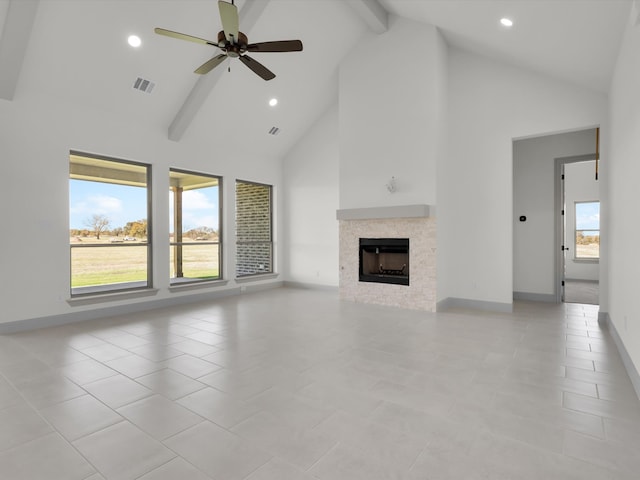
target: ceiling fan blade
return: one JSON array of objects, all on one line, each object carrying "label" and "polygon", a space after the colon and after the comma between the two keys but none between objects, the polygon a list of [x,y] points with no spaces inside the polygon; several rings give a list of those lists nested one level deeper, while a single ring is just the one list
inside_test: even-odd
[{"label": "ceiling fan blade", "polygon": [[215,42],[197,37],[177,32],[161,28],[155,28],[154,30],[156,34],[158,34],[170,37],[202,44],[206,44],[214,46],[218,46],[217,42]]},{"label": "ceiling fan blade", "polygon": [[303,51],[303,43],[299,40],[286,40],[284,41],[274,41],[257,43],[251,44],[247,46],[247,51],[254,52],[288,52]]},{"label": "ceiling fan blade", "polygon": [[239,56],[240,61],[241,61],[250,69],[255,73],[262,78],[267,81],[272,80],[276,75],[260,63],[256,61],[247,55]]},{"label": "ceiling fan blade", "polygon": [[221,54],[212,58],[196,69],[193,73],[200,74],[207,74],[221,63],[227,58],[227,54]]},{"label": "ceiling fan blade", "polygon": [[237,7],[233,4],[222,0],[218,1],[222,26],[227,40],[233,44],[237,43],[239,28],[239,19]]}]

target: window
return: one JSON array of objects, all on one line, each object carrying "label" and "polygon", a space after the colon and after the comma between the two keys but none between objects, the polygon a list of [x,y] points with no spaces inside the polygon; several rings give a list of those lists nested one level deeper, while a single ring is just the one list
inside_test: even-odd
[{"label": "window", "polygon": [[575,259],[599,259],[600,237],[600,201],[591,201],[589,202],[575,202]]},{"label": "window", "polygon": [[236,181],[236,276],[240,277],[273,272],[272,257],[273,248],[272,241],[272,186],[242,181]]},{"label": "window", "polygon": [[219,177],[171,169],[170,177],[170,284],[176,284],[221,279],[221,272],[220,214],[221,182]]},{"label": "window", "polygon": [[70,200],[69,223],[71,262],[71,296],[137,288],[147,288],[151,286],[151,241],[149,220],[150,216],[150,167],[139,163],[97,157],[71,152],[70,157],[70,177],[69,184]]}]

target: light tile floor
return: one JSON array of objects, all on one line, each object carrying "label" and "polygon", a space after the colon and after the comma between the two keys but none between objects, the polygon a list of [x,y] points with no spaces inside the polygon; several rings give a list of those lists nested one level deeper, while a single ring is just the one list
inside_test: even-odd
[{"label": "light tile floor", "polygon": [[460,311],[434,314],[343,302],[333,292],[292,289],[279,289],[206,303],[158,310],[0,337],[0,477],[13,480],[183,479],[254,480],[328,480],[389,479],[418,480],[475,479],[616,480],[637,479],[640,471],[640,404],[608,332],[599,329],[595,305],[517,303],[513,314]]},{"label": "light tile floor", "polygon": [[577,303],[597,305],[599,304],[599,281],[592,281],[570,280],[565,279],[564,284],[565,285],[564,292],[564,301],[567,303]]}]

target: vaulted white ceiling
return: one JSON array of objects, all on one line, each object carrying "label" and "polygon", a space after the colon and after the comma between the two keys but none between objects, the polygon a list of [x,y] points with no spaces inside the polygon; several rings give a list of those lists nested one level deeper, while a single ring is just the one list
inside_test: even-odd
[{"label": "vaulted white ceiling", "polygon": [[[409,0],[380,0],[387,10],[398,15],[438,26],[449,44],[467,50],[539,72],[602,92],[607,92],[612,72],[631,7],[631,0]],[[502,27],[498,21],[503,17],[510,18],[515,24],[509,29]]]},{"label": "vaulted white ceiling", "polygon": [[[234,142],[242,150],[275,157],[284,155],[326,108],[336,101],[338,90],[337,70],[344,56],[384,29],[386,12],[439,26],[448,44],[606,93],[620,42],[631,6],[631,0],[378,0],[284,0],[236,0],[241,13],[240,29],[248,35],[250,42],[300,38],[304,43],[304,52],[252,54],[278,76],[266,83],[238,61],[231,59],[203,79],[192,71],[217,53],[216,48],[155,35],[156,26],[214,40],[221,27],[216,0],[40,0],[31,19],[10,14],[14,5],[32,0],[0,0],[0,89],[9,69],[16,76],[14,99],[24,95],[41,95],[90,106],[96,110],[134,119],[164,132],[177,142],[190,135],[207,135],[212,141]],[[157,83],[151,94],[141,93],[131,87],[138,76]],[[141,48],[131,49],[125,40],[132,32],[142,37]],[[503,15],[512,18],[515,26],[508,31],[497,23]],[[260,2],[252,15],[248,9],[243,13],[245,3]],[[271,96],[281,100],[275,109],[267,105]],[[282,131],[275,137],[267,134],[273,125]],[[18,28],[32,20],[33,29]],[[20,42],[27,42],[21,55]]]}]

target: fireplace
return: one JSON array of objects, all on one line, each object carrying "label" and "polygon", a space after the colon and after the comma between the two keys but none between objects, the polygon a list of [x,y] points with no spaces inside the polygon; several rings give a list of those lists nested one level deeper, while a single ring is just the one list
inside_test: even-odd
[{"label": "fireplace", "polygon": [[[339,222],[339,264],[340,298],[350,301],[435,312],[437,296],[436,279],[437,224],[433,207],[428,205],[407,205],[403,206],[360,208],[338,210],[336,215]],[[362,281],[362,256],[376,258],[375,245],[370,241],[376,242],[394,236],[390,241],[383,240],[382,245],[391,243],[393,247],[402,247],[406,259],[393,266],[383,261],[383,269],[400,270],[406,263],[405,278],[397,275],[392,278],[401,284],[393,285],[378,283],[386,277],[380,277],[380,261],[374,260],[366,276],[370,281]],[[358,249],[364,239],[364,252]]]},{"label": "fireplace", "polygon": [[405,238],[359,238],[359,282],[365,282],[384,283],[409,286],[409,239]]}]

